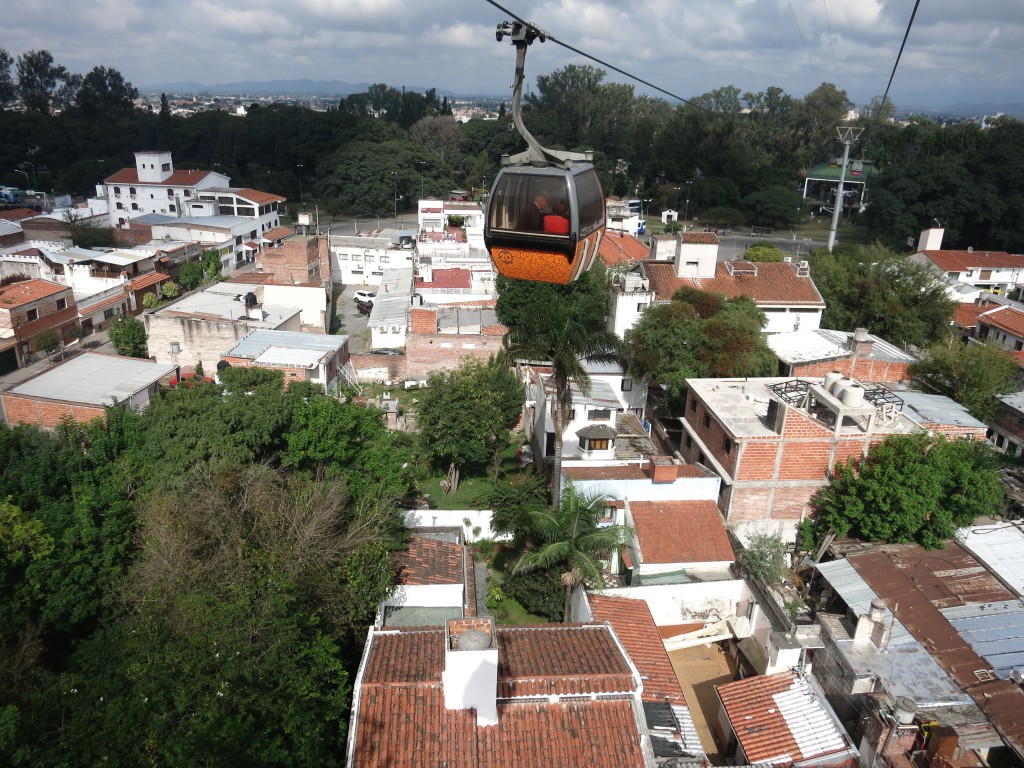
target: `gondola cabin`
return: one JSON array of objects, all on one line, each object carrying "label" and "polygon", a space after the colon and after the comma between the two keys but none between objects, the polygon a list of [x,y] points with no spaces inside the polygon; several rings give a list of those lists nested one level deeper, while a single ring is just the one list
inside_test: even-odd
[{"label": "gondola cabin", "polygon": [[582,162],[567,169],[558,167],[512,166],[501,170],[492,187],[484,231],[485,244],[496,268],[504,277],[566,285],[579,278],[594,263],[605,227],[605,202],[598,176],[592,165]]}]

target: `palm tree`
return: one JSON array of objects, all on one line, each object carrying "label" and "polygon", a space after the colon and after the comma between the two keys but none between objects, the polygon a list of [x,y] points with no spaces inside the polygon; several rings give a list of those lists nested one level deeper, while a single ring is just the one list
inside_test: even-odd
[{"label": "palm tree", "polygon": [[572,407],[572,383],[586,397],[590,397],[591,381],[585,362],[617,362],[621,357],[621,342],[615,334],[606,330],[603,326],[607,303],[607,288],[601,288],[605,295],[603,307],[581,293],[554,294],[545,304],[535,305],[527,323],[511,328],[504,341],[512,359],[551,362],[556,395],[550,404],[555,437],[552,489],[552,508],[557,510],[560,499],[561,469],[564,430],[569,420]]},{"label": "palm tree", "polygon": [[585,583],[598,587],[605,587],[605,577],[600,558],[607,553],[620,551],[632,538],[633,528],[621,524],[599,527],[598,523],[611,499],[601,494],[580,492],[572,481],[567,481],[562,491],[560,504],[557,509],[531,512],[531,521],[536,532],[544,541],[543,545],[522,555],[513,568],[513,573],[542,568],[558,567],[563,569],[560,579],[565,589],[564,608],[564,622],[569,623],[571,592],[576,585]]}]

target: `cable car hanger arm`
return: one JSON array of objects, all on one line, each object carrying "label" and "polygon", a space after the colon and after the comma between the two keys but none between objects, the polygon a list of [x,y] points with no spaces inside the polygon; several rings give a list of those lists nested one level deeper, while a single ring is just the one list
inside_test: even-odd
[{"label": "cable car hanger arm", "polygon": [[501,165],[528,164],[540,167],[553,165],[568,168],[572,166],[573,161],[592,161],[593,152],[579,153],[548,149],[542,146],[529,131],[522,120],[522,90],[525,79],[525,65],[526,49],[536,38],[543,42],[549,37],[545,32],[535,25],[518,21],[514,22],[507,22],[497,25],[496,38],[499,43],[504,36],[509,36],[517,51],[512,110],[513,122],[517,131],[527,143],[529,149],[525,152],[512,156],[502,155]]}]

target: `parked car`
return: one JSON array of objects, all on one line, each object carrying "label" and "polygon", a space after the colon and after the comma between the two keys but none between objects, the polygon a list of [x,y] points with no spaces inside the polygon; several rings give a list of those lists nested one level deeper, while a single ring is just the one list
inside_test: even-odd
[{"label": "parked car", "polygon": [[364,290],[358,290],[354,293],[353,297],[356,302],[372,302],[376,295],[375,292]]},{"label": "parked car", "polygon": [[386,349],[380,349],[370,350],[370,354],[385,355],[403,355],[404,353],[402,350],[385,348]]},{"label": "parked car", "polygon": [[368,316],[371,314],[373,307],[373,301],[359,301],[356,305],[357,311],[361,314]]}]

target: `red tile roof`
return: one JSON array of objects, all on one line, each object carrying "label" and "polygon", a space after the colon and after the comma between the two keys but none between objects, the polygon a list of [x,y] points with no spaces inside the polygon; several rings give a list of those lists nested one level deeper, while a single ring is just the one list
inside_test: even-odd
[{"label": "red tile roof", "polygon": [[972,303],[961,303],[956,306],[954,317],[954,322],[961,328],[966,330],[973,329],[977,324],[978,315],[991,310],[992,306],[982,307]]},{"label": "red tile roof", "polygon": [[429,309],[414,308],[410,310],[410,317],[411,333],[416,334],[437,334],[437,310]]},{"label": "red tile roof", "polygon": [[234,190],[236,195],[245,199],[253,202],[257,205],[261,205],[276,202],[283,202],[287,199],[281,196],[250,188],[242,188]]},{"label": "red tile roof", "polygon": [[[372,631],[366,648],[363,675],[356,698],[352,763],[356,768],[392,768],[415,765],[502,768],[539,764],[617,768],[644,765],[637,717],[631,698],[637,683],[612,633],[603,625],[572,625],[556,627],[500,628],[496,630],[498,653],[498,725],[478,727],[474,709],[446,710],[443,685],[445,630]],[[580,696],[552,702],[551,695]]]},{"label": "red tile roof", "polygon": [[680,278],[676,276],[674,263],[650,260],[643,262],[652,289],[656,295],[656,301],[669,301],[680,287],[692,287],[702,291],[718,293],[730,298],[736,298],[743,295],[750,296],[759,306],[776,306],[799,305],[825,308],[825,303],[810,276],[798,276],[792,264],[783,262],[767,262],[757,263],[757,275],[730,275],[725,262],[717,262],[715,278]]},{"label": "red tile roof", "polygon": [[[834,723],[826,714],[825,707],[810,690],[806,682],[792,672],[773,675],[761,675],[715,686],[748,764],[798,762],[845,751],[847,746]],[[798,743],[798,736],[805,744]]]},{"label": "red tile roof", "polygon": [[631,502],[630,506],[643,564],[653,564],[731,562],[735,559],[721,514],[713,501],[701,500],[697,501]]},{"label": "red tile roof", "polygon": [[464,583],[466,574],[465,548],[460,544],[414,535],[410,539],[406,550],[395,552],[391,558],[397,572],[397,583],[407,585],[451,584]]},{"label": "red tile roof", "polygon": [[961,272],[973,269],[986,269],[1017,268],[1024,267],[1024,255],[1016,255],[1005,252],[992,251],[942,250],[926,250],[921,252],[934,263],[937,267],[945,272]]},{"label": "red tile roof", "polygon": [[115,184],[124,184],[144,186],[170,186],[193,187],[214,172],[209,171],[191,170],[173,172],[169,177],[160,182],[141,182],[138,178],[137,168],[125,168],[104,180],[107,185]]},{"label": "red tile roof", "polygon": [[593,594],[588,597],[595,621],[609,621],[640,674],[644,689],[642,695],[644,701],[668,701],[673,704],[685,705],[685,698],[647,603],[642,600]]},{"label": "red tile roof", "polygon": [[650,247],[631,235],[607,232],[602,239],[599,248],[599,256],[606,266],[612,266],[622,263],[631,263],[643,260],[650,255]]},{"label": "red tile roof", "polygon": [[437,289],[456,288],[470,288],[472,284],[471,271],[464,269],[434,269],[432,272],[432,281],[428,283],[417,276],[416,283],[417,288]]},{"label": "red tile roof", "polygon": [[130,281],[129,286],[130,290],[137,291],[157,284],[166,280],[171,279],[169,275],[157,272],[151,272]]},{"label": "red tile roof", "polygon": [[68,287],[40,279],[32,279],[0,287],[0,308],[9,309],[27,304],[54,295],[71,291]]},{"label": "red tile roof", "polygon": [[277,240],[292,236],[296,233],[293,228],[285,226],[279,226],[264,233],[262,237],[267,240]]},{"label": "red tile roof", "polygon": [[1012,307],[1004,306],[984,312],[977,317],[977,323],[993,327],[1020,338],[1024,338],[1024,313]]},{"label": "red tile roof", "polygon": [[686,232],[682,234],[682,239],[685,244],[697,244],[716,245],[720,243],[718,236],[713,232]]}]

